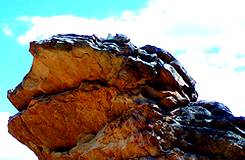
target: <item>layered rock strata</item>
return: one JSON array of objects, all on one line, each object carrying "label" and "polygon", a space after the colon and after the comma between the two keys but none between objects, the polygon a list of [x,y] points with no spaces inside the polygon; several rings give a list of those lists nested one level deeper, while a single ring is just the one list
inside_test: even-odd
[{"label": "layered rock strata", "polygon": [[10,134],[34,151],[40,160],[68,160],[91,159],[194,159],[240,159],[245,157],[244,149],[245,143],[244,135],[245,123],[244,117],[234,117],[228,108],[222,104],[217,102],[196,101],[198,96],[195,90],[195,80],[189,75],[183,67],[169,52],[151,45],[147,45],[139,48],[132,44],[126,36],[118,34],[104,39],[94,35],[90,36],[69,34],[53,36],[49,39],[37,42],[31,42],[30,51],[34,58],[31,70],[14,90],[8,91],[8,98],[20,113],[10,117],[8,126]]}]

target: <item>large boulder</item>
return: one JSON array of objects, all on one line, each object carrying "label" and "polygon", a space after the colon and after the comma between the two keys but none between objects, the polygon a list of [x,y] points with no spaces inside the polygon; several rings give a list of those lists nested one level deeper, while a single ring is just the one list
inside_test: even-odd
[{"label": "large boulder", "polygon": [[53,36],[49,39],[37,42],[31,42],[30,51],[34,58],[32,68],[19,85],[13,90],[8,91],[8,98],[20,112],[10,118],[8,126],[10,134],[27,146],[42,160],[111,159],[131,159],[135,158],[142,159],[241,159],[245,157],[244,148],[245,144],[244,133],[245,117],[234,117],[228,108],[223,104],[216,102],[197,101],[198,94],[195,90],[195,81],[178,61],[168,52],[155,46],[147,45],[139,48],[132,44],[125,35],[117,34],[104,39],[94,35],[90,36],[69,34]]}]

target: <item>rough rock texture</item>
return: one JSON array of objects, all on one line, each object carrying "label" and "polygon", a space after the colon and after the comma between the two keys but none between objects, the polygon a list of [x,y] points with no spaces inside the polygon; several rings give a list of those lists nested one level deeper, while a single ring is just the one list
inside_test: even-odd
[{"label": "rough rock texture", "polygon": [[133,45],[126,36],[118,34],[105,39],[95,36],[85,36],[69,34],[53,36],[52,38],[38,42],[31,42],[30,51],[34,58],[32,67],[30,71],[16,88],[8,92],[8,98],[20,112],[10,118],[8,126],[10,134],[34,151],[40,160],[71,160],[94,159],[166,159],[171,160],[188,159],[192,160],[199,159],[230,159],[239,160],[245,158],[245,117],[234,117],[228,108],[219,102],[196,101],[198,96],[195,90],[195,81],[187,73],[181,64],[169,53],[162,49],[149,45],[139,48]]}]

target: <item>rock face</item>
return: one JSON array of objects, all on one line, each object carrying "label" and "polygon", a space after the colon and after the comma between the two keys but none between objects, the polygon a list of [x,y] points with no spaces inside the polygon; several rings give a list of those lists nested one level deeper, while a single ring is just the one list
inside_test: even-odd
[{"label": "rock face", "polygon": [[8,98],[20,112],[10,118],[8,126],[10,134],[34,151],[40,160],[70,160],[93,159],[166,159],[171,160],[188,159],[192,160],[197,159],[230,159],[239,160],[245,158],[245,130],[245,117],[234,117],[228,108],[219,102],[196,101],[198,96],[195,90],[195,81],[186,71],[180,63],[168,52],[162,49],[149,45],[139,48],[133,45],[126,36],[118,34],[104,39],[96,36],[85,36],[69,34],[53,36],[49,39],[38,42],[31,42],[30,51],[34,58],[32,67],[30,71],[16,88],[8,92]]}]

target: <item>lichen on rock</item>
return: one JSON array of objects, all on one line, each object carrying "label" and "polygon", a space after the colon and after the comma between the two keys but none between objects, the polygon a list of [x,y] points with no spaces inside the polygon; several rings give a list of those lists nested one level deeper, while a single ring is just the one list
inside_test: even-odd
[{"label": "lichen on rock", "polygon": [[37,155],[40,160],[112,159],[243,159],[245,155],[244,148],[245,144],[244,133],[245,117],[234,117],[226,106],[217,102],[197,101],[198,94],[195,89],[195,81],[187,72],[178,60],[165,50],[154,46],[148,45],[139,48],[132,44],[129,38],[124,35],[118,34],[104,38],[94,35],[90,36],[84,35],[67,34],[54,36],[49,39],[30,43],[30,51],[34,57],[32,68],[19,85],[13,90],[8,91],[8,98],[19,111],[19,113],[11,117],[8,126],[10,134],[27,146]]}]

